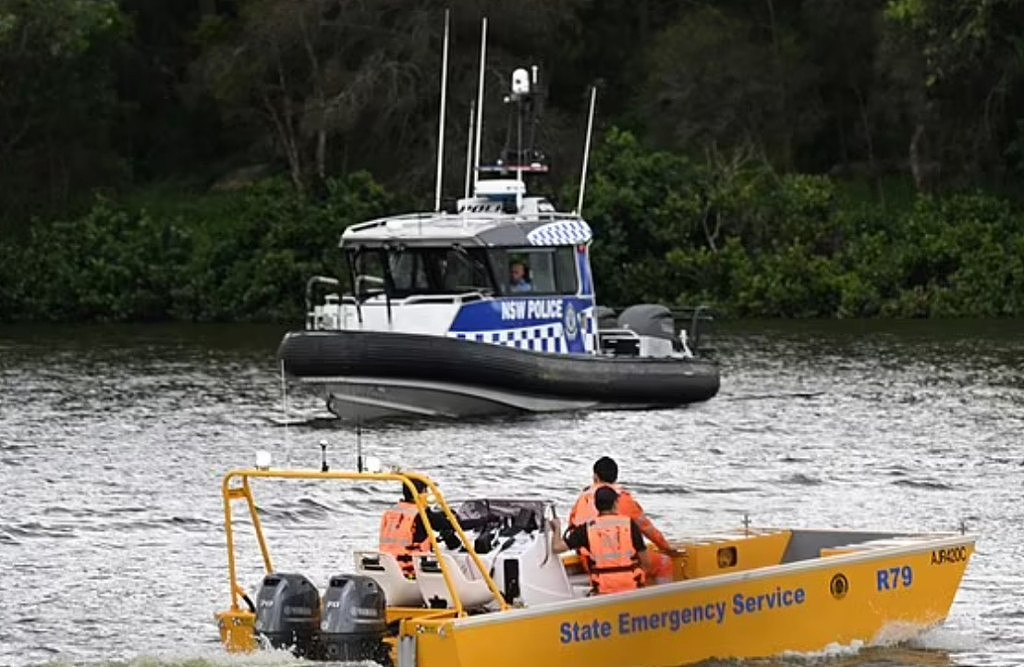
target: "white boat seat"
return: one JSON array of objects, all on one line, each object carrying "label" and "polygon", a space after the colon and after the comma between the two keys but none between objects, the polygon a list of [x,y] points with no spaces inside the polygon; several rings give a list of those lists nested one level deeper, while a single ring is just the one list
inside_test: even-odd
[{"label": "white boat seat", "polygon": [[[471,563],[466,569],[452,554],[442,553],[440,557],[444,560],[463,607],[468,608],[482,607],[496,599]],[[442,571],[434,556],[430,555],[415,558],[416,579],[421,597],[429,606],[432,599],[437,598],[444,601],[449,608],[454,608],[455,604],[450,595]],[[467,575],[467,569],[471,570],[472,576]]]},{"label": "white boat seat", "polygon": [[424,605],[424,599],[420,592],[420,588],[416,580],[407,578],[404,574],[400,565],[392,554],[374,551],[356,551],[355,556],[355,565],[357,574],[368,576],[376,581],[384,591],[386,603],[390,606],[407,606],[420,607]]}]

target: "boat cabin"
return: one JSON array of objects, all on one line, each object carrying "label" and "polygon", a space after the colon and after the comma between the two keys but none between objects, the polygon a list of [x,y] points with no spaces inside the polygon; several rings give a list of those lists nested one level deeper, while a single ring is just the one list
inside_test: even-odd
[{"label": "boat cabin", "polygon": [[498,178],[478,181],[475,196],[458,200],[453,212],[446,211],[393,216],[353,225],[343,233],[340,246],[344,254],[352,290],[346,294],[330,293],[314,306],[313,290],[319,285],[339,286],[335,279],[317,278],[311,280],[306,293],[311,306],[306,329],[387,331],[439,335],[506,344],[540,350],[540,340],[549,342],[547,351],[587,353],[596,350],[595,294],[589,258],[590,226],[577,215],[557,212],[545,197],[528,196],[522,180]]}]

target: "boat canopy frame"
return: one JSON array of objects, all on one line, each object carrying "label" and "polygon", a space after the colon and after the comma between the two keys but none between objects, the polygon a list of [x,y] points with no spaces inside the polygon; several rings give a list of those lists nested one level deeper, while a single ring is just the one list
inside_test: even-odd
[{"label": "boat canopy frame", "polygon": [[[238,582],[236,560],[232,505],[234,501],[245,501],[262,557],[266,574],[273,574],[275,570],[253,494],[251,479],[327,480],[361,482],[399,482],[410,491],[420,517],[426,527],[431,525],[427,511],[428,504],[437,504],[458,536],[464,548],[502,611],[509,607],[493,579],[462,528],[457,516],[450,508],[438,486],[426,476],[418,473],[388,472],[375,473],[370,472],[260,469],[235,469],[225,474],[222,483],[222,493],[225,516],[225,529],[231,597],[231,612],[241,612],[240,601],[247,599],[247,594]],[[438,612],[454,613],[456,617],[467,616],[448,564],[443,557],[435,532],[428,529],[427,534],[432,554],[436,558],[451,599],[455,606],[454,610],[434,610]],[[425,493],[417,490],[416,481],[424,485]]]},{"label": "boat canopy frame", "polygon": [[[512,213],[490,212],[465,212],[456,214],[438,213],[413,213],[388,216],[352,224],[339,237],[338,247],[344,249],[354,246],[379,247],[394,243],[431,246],[459,243],[465,246],[481,246],[485,247],[533,245],[527,235],[536,229],[552,223],[578,223],[590,228],[585,219],[574,213],[545,211]],[[586,242],[592,241],[592,232],[588,231]]]}]

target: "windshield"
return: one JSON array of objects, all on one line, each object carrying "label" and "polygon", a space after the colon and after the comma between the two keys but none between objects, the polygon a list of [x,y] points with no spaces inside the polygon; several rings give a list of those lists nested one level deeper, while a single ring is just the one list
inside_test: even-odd
[{"label": "windshield", "polygon": [[452,246],[442,247],[378,249],[362,249],[354,251],[350,256],[355,275],[356,295],[363,297],[384,291],[386,285],[390,297],[399,298],[421,294],[463,294],[469,292],[493,293],[494,287],[486,264],[487,258],[484,250],[477,248],[466,249]]}]

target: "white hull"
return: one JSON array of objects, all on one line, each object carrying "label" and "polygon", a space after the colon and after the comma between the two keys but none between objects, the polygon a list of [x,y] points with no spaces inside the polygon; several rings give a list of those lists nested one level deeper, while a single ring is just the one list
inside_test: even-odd
[{"label": "white hull", "polygon": [[331,378],[299,379],[300,383],[313,389],[326,400],[329,410],[342,419],[365,421],[399,417],[426,418],[457,418],[522,413],[541,413],[591,409],[600,407],[599,402],[592,400],[578,400],[530,395],[454,383],[362,377],[329,377]]}]

